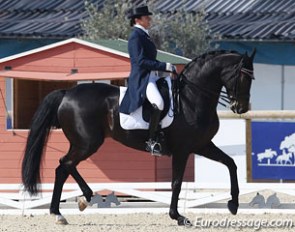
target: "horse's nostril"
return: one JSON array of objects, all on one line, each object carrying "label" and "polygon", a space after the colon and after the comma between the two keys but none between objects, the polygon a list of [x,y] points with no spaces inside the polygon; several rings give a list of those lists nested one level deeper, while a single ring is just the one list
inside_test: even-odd
[{"label": "horse's nostril", "polygon": [[237,113],[240,114],[246,113],[248,111],[248,107],[241,107],[239,108]]}]

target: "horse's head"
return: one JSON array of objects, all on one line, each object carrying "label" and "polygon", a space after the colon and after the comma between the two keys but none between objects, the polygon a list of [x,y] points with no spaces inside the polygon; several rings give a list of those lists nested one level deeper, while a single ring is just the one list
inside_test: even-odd
[{"label": "horse's head", "polygon": [[[246,52],[243,56],[236,52],[221,50],[209,52],[197,57],[187,64],[182,72],[181,72],[179,80],[180,91],[179,90],[181,104],[187,121],[193,123],[198,120],[195,112],[206,112],[215,111],[220,98],[230,103],[230,107],[232,111],[239,114],[247,112],[249,108],[250,93],[251,83],[254,78],[253,73],[253,62],[255,51],[249,56]],[[225,87],[227,96],[222,96],[222,87]],[[177,93],[175,98],[177,102]]]},{"label": "horse's head", "polygon": [[249,109],[250,91],[252,80],[254,79],[253,68],[253,60],[256,52],[255,49],[249,57],[247,53],[236,58],[238,58],[236,63],[228,66],[222,70],[221,76],[224,87],[225,86],[230,103],[230,109],[235,113],[241,114],[247,112]]}]

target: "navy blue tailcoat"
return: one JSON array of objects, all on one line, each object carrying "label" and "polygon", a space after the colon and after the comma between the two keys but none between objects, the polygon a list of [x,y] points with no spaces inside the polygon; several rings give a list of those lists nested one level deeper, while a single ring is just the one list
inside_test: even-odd
[{"label": "navy blue tailcoat", "polygon": [[120,112],[127,114],[132,113],[142,105],[146,97],[146,88],[148,83],[149,77],[150,72],[154,70],[162,71],[166,70],[166,62],[160,62],[156,60],[157,52],[156,46],[151,40],[148,34],[141,29],[136,27],[134,27],[129,37],[128,42],[128,51],[130,56],[131,68],[131,72],[128,81],[128,87],[125,95],[120,106]]}]

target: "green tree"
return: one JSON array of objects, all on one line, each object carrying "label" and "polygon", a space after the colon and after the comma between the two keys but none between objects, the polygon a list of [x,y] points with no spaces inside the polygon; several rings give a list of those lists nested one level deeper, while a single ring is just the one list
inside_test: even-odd
[{"label": "green tree", "polygon": [[181,9],[171,15],[165,14],[158,14],[155,18],[155,25],[159,25],[161,26],[151,28],[152,37],[157,37],[157,44],[160,49],[176,54],[191,58],[195,57],[195,56],[204,52],[210,48],[210,34],[209,27],[205,20],[205,13],[203,10],[197,13],[193,12],[189,13],[182,9]]},{"label": "green tree", "polygon": [[[210,48],[210,32],[209,27],[205,19],[205,11],[201,10],[198,12],[187,12],[183,9],[179,9],[175,12],[171,13],[161,13],[156,10],[156,1],[150,1],[149,5],[154,13],[152,27],[150,30],[151,36],[159,49],[176,54],[192,58],[202,53]],[[101,9],[97,9],[94,5],[86,1],[85,3],[85,7],[89,17],[82,21],[82,27],[84,30],[86,38],[93,40],[100,39],[127,39],[131,29],[128,21],[126,17],[126,12],[132,5],[132,0],[105,0],[104,5]]]},{"label": "green tree", "polygon": [[85,37],[91,40],[104,39],[116,39],[120,38],[123,39],[127,39],[130,31],[130,27],[126,22],[126,12],[131,6],[130,1],[118,0],[105,0],[102,8],[98,9],[95,5],[91,3],[86,0],[85,3],[85,8],[88,15],[87,19],[82,20],[81,26],[84,31],[84,37]]}]

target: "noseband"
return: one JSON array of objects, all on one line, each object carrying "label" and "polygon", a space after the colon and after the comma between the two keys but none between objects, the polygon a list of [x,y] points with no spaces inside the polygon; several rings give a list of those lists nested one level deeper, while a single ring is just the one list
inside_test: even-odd
[{"label": "noseband", "polygon": [[[236,101],[240,98],[245,98],[247,99],[251,96],[248,94],[243,95],[239,94],[238,89],[239,84],[241,79],[241,75],[245,75],[247,77],[251,79],[254,79],[254,75],[253,70],[248,69],[244,67],[243,66],[243,58],[237,67],[237,74],[232,77],[233,78],[235,78],[234,81],[233,96],[228,97],[227,95],[222,95],[222,98],[224,101],[223,97],[226,97],[228,104],[232,99],[232,101]],[[222,91],[223,94],[226,94],[226,92]]]}]

